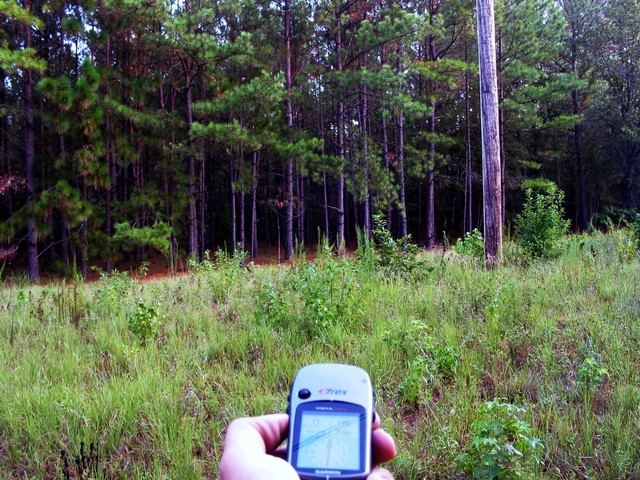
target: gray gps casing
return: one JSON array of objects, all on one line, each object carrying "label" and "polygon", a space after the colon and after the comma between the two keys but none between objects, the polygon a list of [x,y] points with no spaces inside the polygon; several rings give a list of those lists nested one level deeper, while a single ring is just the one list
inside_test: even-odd
[{"label": "gray gps casing", "polygon": [[353,365],[327,363],[309,365],[299,370],[292,384],[287,411],[290,417],[289,440],[287,448],[288,460],[303,480],[332,479],[343,479],[348,480],[365,479],[371,471],[371,449],[372,427],[375,416],[374,405],[374,395],[370,377],[366,371]]}]

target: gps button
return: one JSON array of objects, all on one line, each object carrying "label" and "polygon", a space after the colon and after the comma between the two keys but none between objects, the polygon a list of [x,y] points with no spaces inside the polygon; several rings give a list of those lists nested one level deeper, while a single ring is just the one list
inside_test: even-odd
[{"label": "gps button", "polygon": [[301,399],[307,399],[311,396],[311,392],[307,389],[301,389],[298,393],[298,397]]}]

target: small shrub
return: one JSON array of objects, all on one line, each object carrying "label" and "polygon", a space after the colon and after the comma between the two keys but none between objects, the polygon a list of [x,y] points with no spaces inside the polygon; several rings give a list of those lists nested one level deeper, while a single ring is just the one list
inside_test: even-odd
[{"label": "small shrub", "polygon": [[338,327],[357,329],[361,327],[363,290],[354,272],[353,263],[347,260],[336,261],[331,254],[330,248],[318,253],[317,261],[313,263],[302,262],[288,272],[280,282],[271,281],[259,287],[257,298],[258,307],[255,313],[255,319],[280,329],[295,329],[308,338],[325,338],[328,333]]},{"label": "small shrub", "polygon": [[466,233],[463,239],[458,239],[454,247],[454,251],[460,255],[465,256],[469,256],[475,258],[484,258],[484,240],[482,235],[477,228],[470,232]]},{"label": "small shrub", "polygon": [[577,381],[578,385],[583,387],[588,390],[594,390],[598,388],[602,385],[604,378],[608,373],[606,369],[602,368],[594,357],[588,356],[578,368]]},{"label": "small shrub", "polygon": [[632,225],[633,235],[634,240],[636,241],[636,245],[640,245],[640,214],[636,214],[635,217],[634,221]]},{"label": "small shrub", "polygon": [[349,271],[347,262],[338,263],[330,257],[320,257],[321,265],[310,263],[302,264],[298,270],[295,281],[295,289],[301,295],[302,303],[300,326],[310,338],[321,336],[329,329],[339,324],[353,324],[355,317],[355,312],[359,309],[360,297],[358,293],[358,282]]},{"label": "small shrub", "polygon": [[94,268],[100,275],[100,279],[98,288],[96,292],[96,299],[98,303],[103,305],[110,311],[117,310],[122,303],[123,299],[128,295],[134,283],[130,276],[129,272],[114,269],[111,273],[107,273]]},{"label": "small shrub", "polygon": [[128,328],[131,333],[138,338],[141,346],[146,345],[149,341],[153,340],[158,336],[160,325],[159,313],[157,304],[147,304],[142,300],[138,300],[135,310],[129,314]]},{"label": "small shrub", "polygon": [[[431,336],[424,334],[424,330],[420,330],[421,323],[415,322],[406,338],[409,341],[418,343],[420,354],[411,362],[407,376],[400,386],[400,397],[404,403],[416,404],[423,398],[429,385],[438,380],[452,381],[455,376],[458,364],[458,354],[452,346],[436,346],[435,340]],[[416,334],[422,334],[420,342],[415,339]]]},{"label": "small shrub", "polygon": [[418,404],[425,395],[425,390],[429,383],[433,380],[433,376],[429,368],[429,363],[425,357],[419,356],[414,359],[410,365],[408,374],[406,378],[401,384],[399,390],[401,399],[404,403],[413,404]]},{"label": "small shrub", "polygon": [[211,292],[214,302],[223,303],[229,298],[231,288],[238,283],[237,280],[245,271],[243,266],[248,256],[246,252],[242,250],[241,244],[237,244],[235,253],[230,254],[219,248],[215,253],[215,262],[211,258],[211,254],[208,250],[204,252],[204,257],[201,262],[193,257],[188,259],[188,268],[193,272],[204,275],[205,280]]},{"label": "small shrub", "polygon": [[266,323],[274,327],[283,329],[288,327],[292,323],[291,307],[291,303],[284,292],[279,291],[278,286],[273,283],[266,283],[260,287],[257,297],[258,307],[255,312],[255,316],[256,320]]},{"label": "small shrub", "polygon": [[541,441],[532,437],[531,426],[522,420],[522,416],[526,413],[524,409],[518,406],[498,400],[482,403],[479,409],[480,416],[472,425],[474,436],[465,448],[465,453],[458,456],[459,469],[476,479],[514,479],[523,478],[526,471],[526,462],[531,456],[535,459],[538,450],[543,448]]},{"label": "small shrub", "polygon": [[357,247],[356,252],[357,264],[361,273],[368,274],[375,272],[378,262],[378,256],[375,247],[375,242],[369,237],[365,233],[362,229],[358,228],[357,231]]},{"label": "small shrub", "polygon": [[549,184],[541,191],[535,192],[531,189],[526,189],[526,198],[523,211],[517,215],[515,220],[516,236],[518,241],[528,255],[533,258],[550,258],[556,256],[559,239],[568,232],[570,221],[563,219],[563,209],[564,193],[553,184]]},{"label": "small shrub", "polygon": [[447,380],[453,379],[457,370],[458,362],[458,355],[456,350],[450,346],[441,346],[434,349],[433,354],[437,370],[440,377]]},{"label": "small shrub", "polygon": [[378,268],[390,274],[413,274],[423,263],[418,257],[418,247],[412,243],[410,236],[398,239],[393,238],[391,232],[387,229],[386,222],[381,215],[373,215],[374,224],[373,235],[375,242],[377,253],[377,264]]},{"label": "small shrub", "polygon": [[621,230],[617,232],[616,241],[616,249],[618,260],[622,263],[628,262],[634,259],[638,250],[639,241],[637,236],[639,232],[635,232],[631,235],[628,234],[626,230]]}]

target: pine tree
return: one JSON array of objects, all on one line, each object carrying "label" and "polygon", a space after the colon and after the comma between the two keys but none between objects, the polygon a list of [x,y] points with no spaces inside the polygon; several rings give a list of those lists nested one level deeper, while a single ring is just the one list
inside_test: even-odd
[{"label": "pine tree", "polygon": [[29,276],[32,283],[37,283],[40,278],[38,258],[38,234],[34,209],[37,190],[35,175],[35,139],[34,96],[33,92],[36,75],[45,69],[45,64],[38,56],[33,44],[33,27],[41,25],[41,21],[32,10],[32,1],[24,0],[22,4],[11,2],[4,2],[0,4],[0,13],[6,17],[15,36],[11,38],[13,45],[9,44],[9,39],[3,39],[0,49],[0,69],[5,73],[20,75],[19,81],[22,85],[22,101],[23,105],[22,116],[24,124],[24,148],[25,168],[26,206],[28,213],[26,222],[27,232],[27,247],[29,271]]}]

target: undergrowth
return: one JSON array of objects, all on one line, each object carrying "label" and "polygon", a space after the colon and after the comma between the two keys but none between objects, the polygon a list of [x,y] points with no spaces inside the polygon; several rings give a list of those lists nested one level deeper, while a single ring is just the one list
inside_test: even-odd
[{"label": "undergrowth", "polygon": [[640,343],[640,261],[636,255],[620,255],[619,242],[629,231],[567,237],[558,243],[556,259],[522,264],[514,262],[490,271],[460,255],[413,251],[400,242],[380,236],[362,241],[357,259],[337,259],[327,245],[312,263],[301,256],[290,266],[245,268],[239,256],[222,256],[193,264],[189,275],[142,283],[116,271],[92,285],[62,284],[35,287],[5,288],[0,291],[0,470],[3,478],[215,478],[225,428],[234,417],[284,411],[289,386],[295,372],[306,363],[331,361],[357,364],[371,373],[383,426],[395,436],[400,456],[388,466],[397,479],[449,478],[640,478],[640,360],[636,352]]}]

